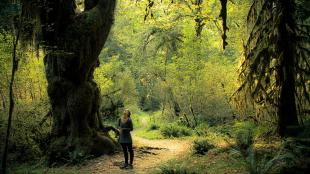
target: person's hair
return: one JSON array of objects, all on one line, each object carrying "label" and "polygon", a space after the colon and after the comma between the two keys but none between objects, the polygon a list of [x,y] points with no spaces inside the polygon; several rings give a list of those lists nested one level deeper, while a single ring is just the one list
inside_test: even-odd
[{"label": "person's hair", "polygon": [[128,116],[130,119],[131,113],[129,109],[125,109],[126,112],[127,110]]}]

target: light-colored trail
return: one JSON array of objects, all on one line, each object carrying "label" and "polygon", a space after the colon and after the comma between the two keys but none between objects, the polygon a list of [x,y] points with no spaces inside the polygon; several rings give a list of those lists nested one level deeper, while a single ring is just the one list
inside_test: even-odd
[{"label": "light-colored trail", "polygon": [[179,158],[184,156],[190,149],[190,142],[187,140],[175,140],[171,139],[155,140],[150,140],[133,135],[134,142],[134,150],[135,154],[134,163],[134,169],[130,170],[123,170],[119,168],[123,161],[123,153],[118,153],[111,156],[103,156],[93,160],[89,161],[87,165],[82,167],[80,170],[86,173],[97,174],[125,174],[129,173],[140,174],[149,174],[154,171],[159,170],[159,166],[169,160]]}]

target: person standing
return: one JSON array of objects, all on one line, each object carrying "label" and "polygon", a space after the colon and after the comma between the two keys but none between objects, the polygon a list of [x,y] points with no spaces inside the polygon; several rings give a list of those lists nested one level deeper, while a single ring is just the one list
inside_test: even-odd
[{"label": "person standing", "polygon": [[[124,165],[121,166],[122,169],[133,169],[133,164],[134,154],[132,144],[132,140],[131,133],[130,133],[133,129],[133,125],[132,121],[130,117],[131,116],[131,112],[127,109],[125,110],[124,111],[122,117],[118,119],[117,129],[118,129],[120,134],[119,137],[118,141],[121,145],[123,150],[125,161]],[[128,164],[128,151],[129,153],[130,159]]]}]

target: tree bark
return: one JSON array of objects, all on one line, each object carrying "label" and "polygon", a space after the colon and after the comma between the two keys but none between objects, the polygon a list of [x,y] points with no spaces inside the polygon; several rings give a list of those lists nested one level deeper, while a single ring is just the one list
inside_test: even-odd
[{"label": "tree bark", "polygon": [[[49,153],[49,163],[60,162],[65,158],[71,158],[73,154],[79,154],[73,158],[84,157],[88,155],[92,155],[96,156],[114,152],[116,143],[105,133],[100,132],[100,121],[97,114],[100,102],[98,85],[93,81],[93,73],[95,69],[99,64],[98,57],[106,40],[113,22],[113,16],[115,5],[115,0],[87,0],[84,13],[78,14],[72,14],[70,9],[74,9],[72,3],[60,1],[65,10],[59,9],[54,9],[50,11],[46,11],[45,16],[41,16],[41,21],[43,24],[43,39],[46,44],[46,54],[44,62],[48,84],[48,95],[50,99],[53,121],[52,133],[54,138],[51,143]],[[51,32],[45,27],[54,22],[55,29]],[[48,8],[59,7],[55,2],[50,2]]]},{"label": "tree bark", "polygon": [[294,10],[295,5],[293,1],[291,0],[287,2],[283,2],[279,0],[278,2],[280,10],[282,8],[282,13],[279,26],[279,39],[278,44],[279,48],[279,53],[282,53],[282,58],[279,68],[280,88],[280,92],[278,112],[278,131],[281,137],[286,136],[291,134],[293,130],[287,128],[297,127],[299,126],[297,114],[295,95],[295,73],[294,67],[296,55],[296,39],[294,36],[293,31],[289,31],[294,29],[296,24],[294,18],[295,8]]}]

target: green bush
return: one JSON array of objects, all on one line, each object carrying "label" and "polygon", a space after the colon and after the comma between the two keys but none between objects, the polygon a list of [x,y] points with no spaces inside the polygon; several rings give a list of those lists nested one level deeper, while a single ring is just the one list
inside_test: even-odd
[{"label": "green bush", "polygon": [[206,136],[208,133],[209,125],[206,123],[202,123],[198,125],[195,129],[196,130],[195,133],[199,136]]},{"label": "green bush", "polygon": [[238,121],[237,123],[236,121],[232,127],[233,133],[237,134],[238,133],[241,131],[248,130],[252,130],[253,132],[256,128],[256,126],[253,122],[249,121]]},{"label": "green bush", "polygon": [[256,138],[260,138],[265,139],[271,137],[271,135],[275,135],[276,134],[275,127],[273,127],[270,125],[258,125],[254,131],[254,137]]},{"label": "green bush", "polygon": [[236,141],[237,151],[241,154],[244,159],[246,163],[247,169],[251,174],[256,174],[279,173],[305,173],[304,169],[300,164],[298,161],[300,159],[305,159],[305,156],[309,156],[310,152],[309,143],[302,142],[298,142],[298,139],[285,139],[281,147],[274,153],[270,153],[266,154],[262,157],[257,155],[257,152],[253,146],[254,142],[253,130],[249,129],[243,129],[238,132],[236,137]]},{"label": "green bush", "polygon": [[[280,148],[276,153],[277,154],[265,154],[262,158],[256,155],[255,149],[254,149],[252,145],[248,150],[246,156],[243,156],[245,160],[247,169],[248,170],[250,174],[259,174],[280,173],[306,173],[305,171],[301,172],[299,171],[295,171],[300,168],[294,165],[298,164],[296,163],[297,157],[295,154],[284,148]],[[242,150],[240,153],[242,154]]]},{"label": "green bush", "polygon": [[177,137],[190,136],[192,133],[192,131],[186,127],[182,126],[178,126],[177,124],[169,124],[161,128],[161,134],[165,137]]},{"label": "green bush", "polygon": [[[36,103],[31,103],[31,105],[18,105],[18,111],[17,109],[18,114],[14,115],[12,121],[12,125],[10,135],[8,151],[8,162],[10,163],[31,161],[40,159],[47,151],[50,139],[51,125],[49,124],[49,120],[42,122],[44,116],[48,110],[45,105],[43,101]],[[0,138],[4,140],[5,138],[7,125],[7,120],[2,118],[7,118],[6,113],[0,113],[0,117],[2,120],[3,126],[0,126]],[[3,149],[4,141],[0,141],[0,149]]]},{"label": "green bush", "polygon": [[254,142],[253,133],[253,131],[246,129],[244,130],[239,130],[241,131],[237,132],[236,139],[236,144],[238,148],[242,154],[243,156],[247,156],[249,152],[249,151],[252,147]]},{"label": "green bush", "polygon": [[161,127],[155,123],[153,123],[149,126],[148,130],[150,131],[155,130],[157,130]]},{"label": "green bush", "polygon": [[194,154],[198,154],[202,155],[206,154],[209,150],[214,148],[215,146],[207,141],[206,139],[196,139],[198,140],[194,140],[193,142],[192,149],[193,147],[193,152]]}]

